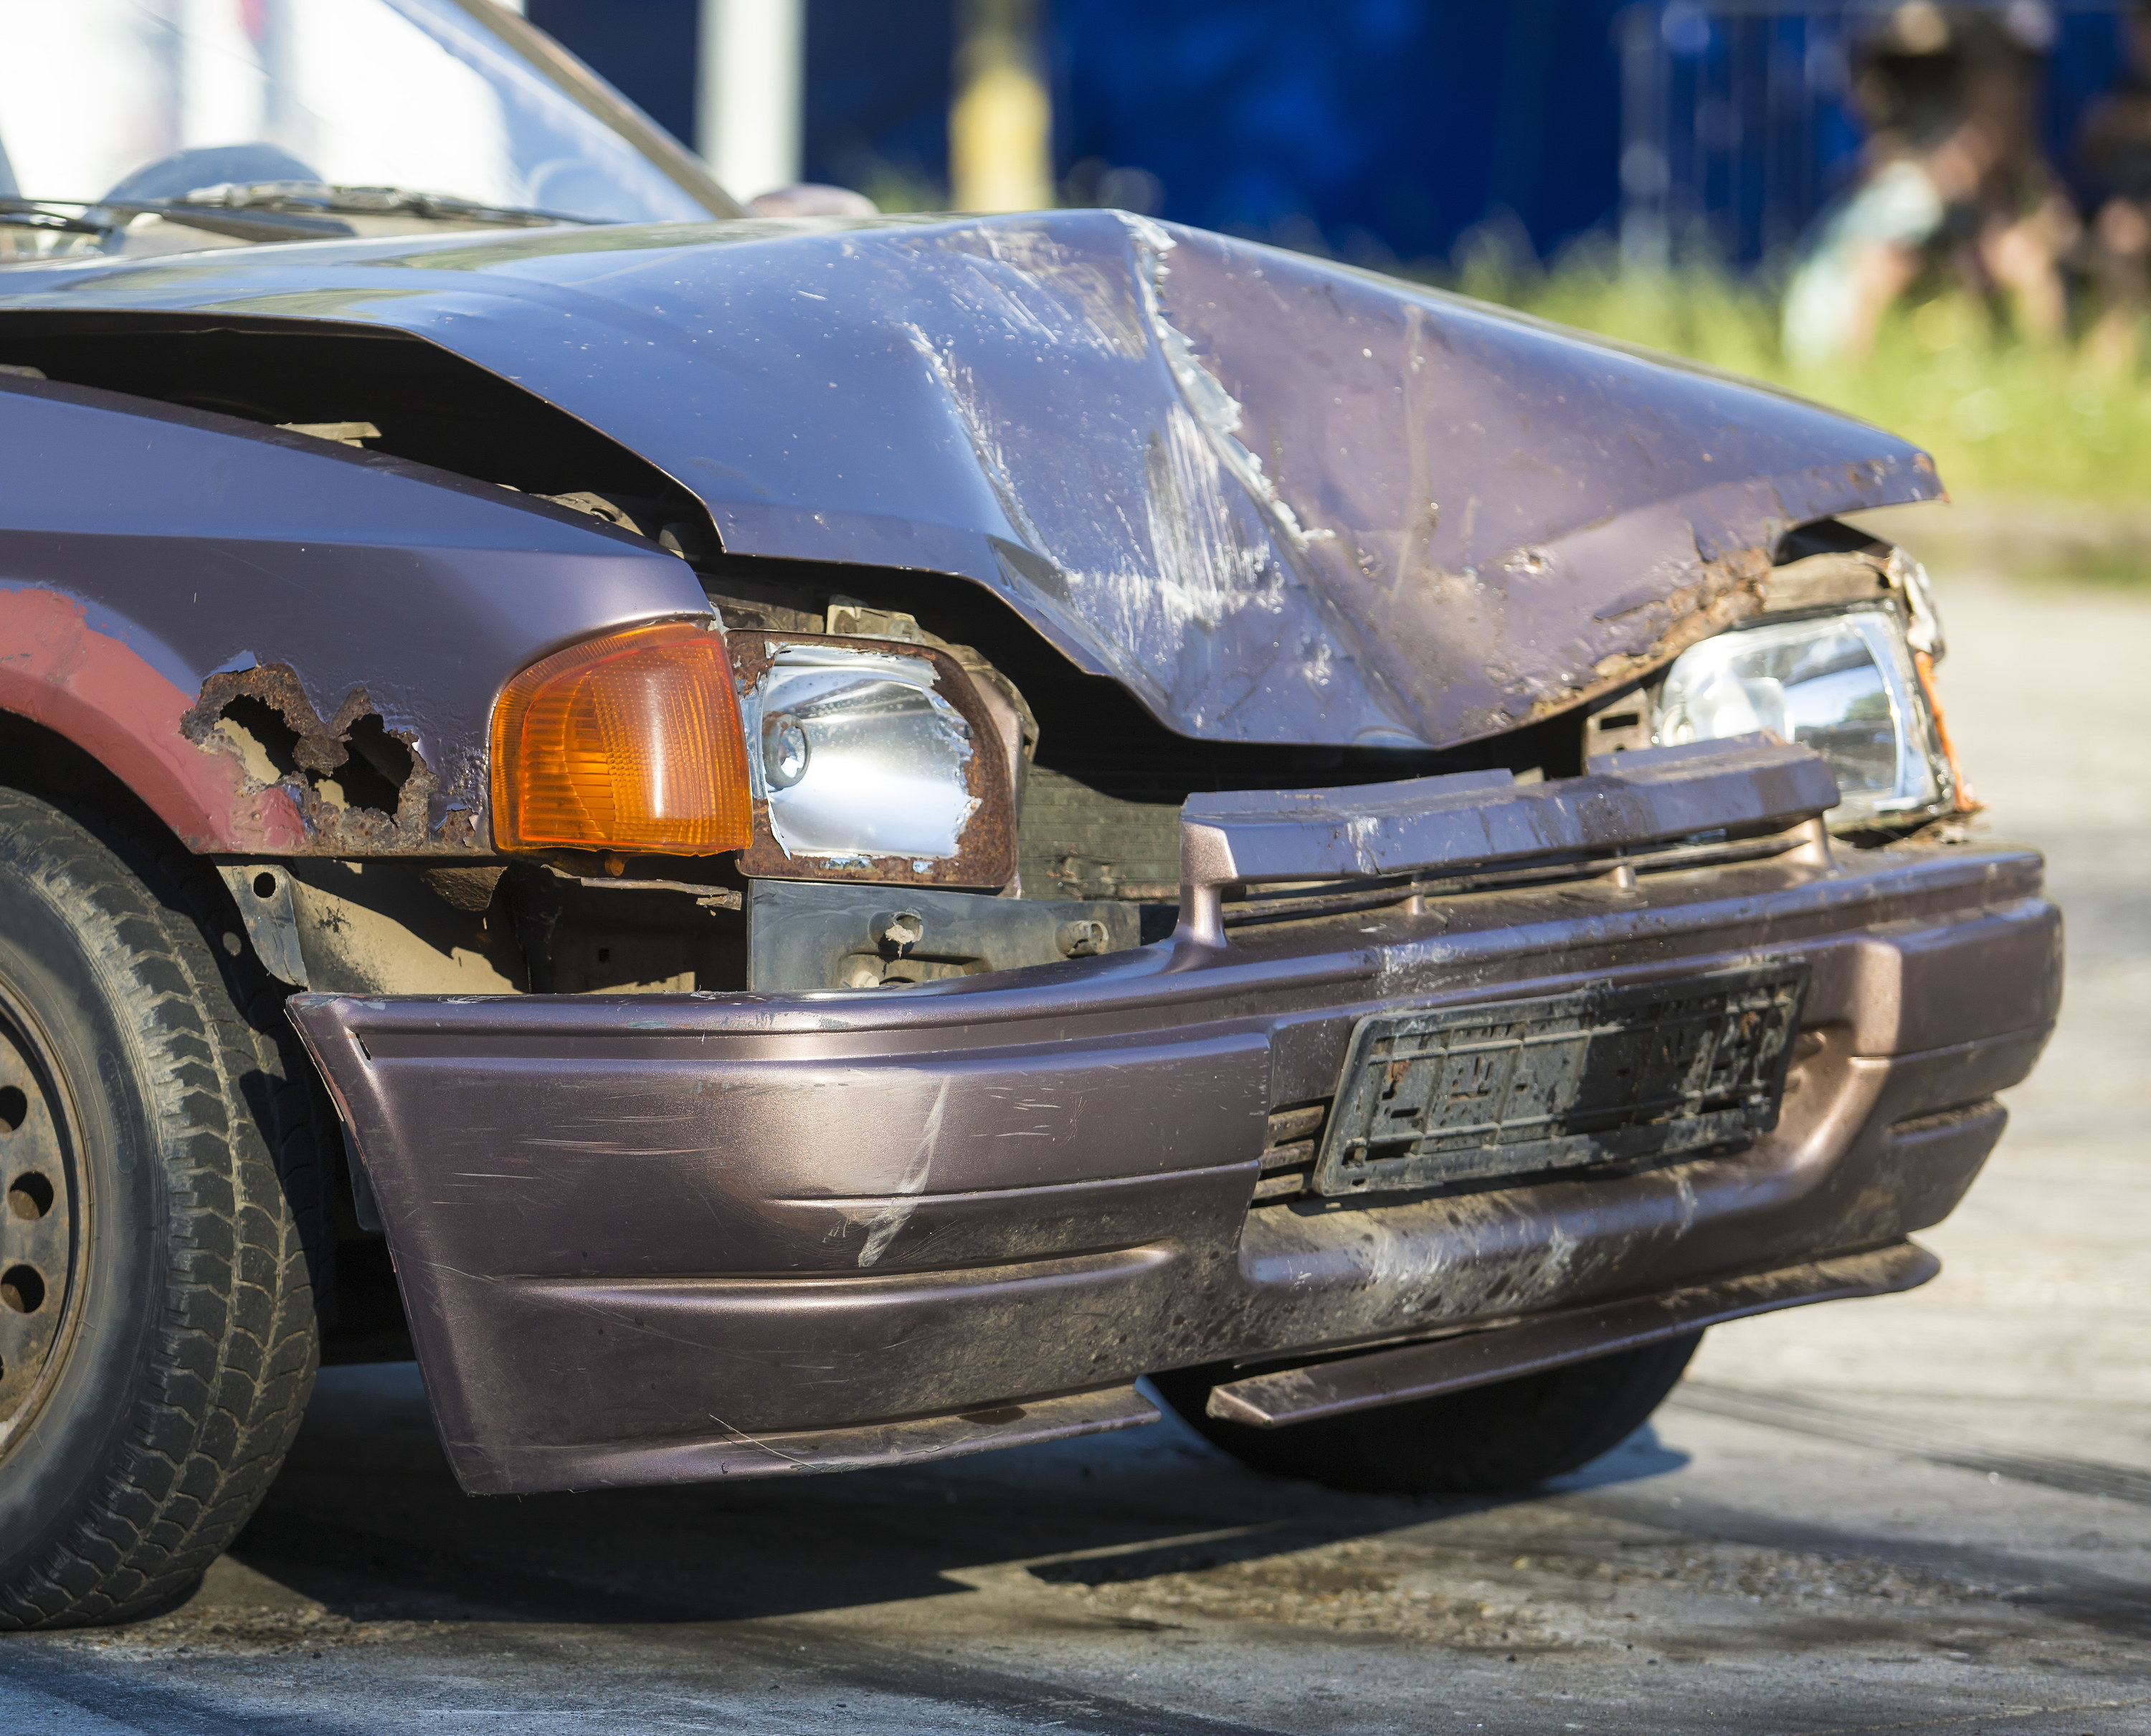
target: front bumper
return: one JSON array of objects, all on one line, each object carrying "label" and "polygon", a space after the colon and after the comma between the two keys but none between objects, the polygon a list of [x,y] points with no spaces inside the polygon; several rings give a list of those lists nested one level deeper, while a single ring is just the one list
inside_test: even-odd
[{"label": "front bumper", "polygon": [[[2029,852],[1890,850],[1819,862],[1792,854],[1643,878],[1615,874],[1264,927],[1217,948],[1192,934],[1133,951],[891,994],[367,999],[301,995],[292,1013],[331,1085],[380,1204],[436,1416],[458,1477],[473,1491],[524,1491],[879,1463],[1147,1420],[1128,1384],[1143,1372],[1487,1329],[1480,1379],[1501,1378],[1504,1325],[1896,1244],[1955,1207],[2002,1128],[1994,1094],[2030,1070],[2059,1006],[2059,920]],[[1587,1173],[1445,1197],[1253,1205],[1271,1111],[1333,1093],[1354,1022],[1373,1011],[1692,974],[1789,954],[1809,960],[1812,979],[1779,1126],[1748,1150],[1624,1175]]]}]

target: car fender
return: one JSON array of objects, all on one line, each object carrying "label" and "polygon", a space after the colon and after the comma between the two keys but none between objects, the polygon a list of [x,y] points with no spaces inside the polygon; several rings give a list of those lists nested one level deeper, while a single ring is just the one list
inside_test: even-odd
[{"label": "car fender", "polygon": [[[298,433],[94,389],[0,376],[0,434],[11,457],[0,481],[0,706],[52,728],[120,777],[193,850],[306,854],[482,853],[490,848],[487,736],[493,697],[514,672],[565,642],[642,620],[711,615],[686,564],[635,537],[514,491]],[[409,767],[369,807],[328,787],[367,750]],[[256,752],[230,719],[251,700],[276,740]]]}]

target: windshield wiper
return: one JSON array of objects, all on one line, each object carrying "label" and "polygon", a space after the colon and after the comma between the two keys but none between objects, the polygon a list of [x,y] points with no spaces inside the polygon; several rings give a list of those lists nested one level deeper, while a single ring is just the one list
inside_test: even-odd
[{"label": "windshield wiper", "polygon": [[220,185],[194,190],[179,198],[94,200],[0,198],[0,225],[109,236],[124,230],[134,218],[143,215],[236,240],[260,242],[354,237],[358,231],[341,215],[393,215],[478,225],[536,227],[564,224],[585,225],[598,220],[532,209],[496,206],[452,195],[383,186],[344,186],[306,180]]},{"label": "windshield wiper", "polygon": [[116,225],[44,208],[58,201],[30,201],[11,198],[0,198],[0,225],[64,233],[100,235],[108,233]]},{"label": "windshield wiper", "polygon": [[155,202],[161,210],[168,207],[195,213],[205,210],[301,215],[321,213],[409,215],[437,220],[515,226],[544,226],[562,224],[589,225],[596,220],[531,208],[498,206],[453,195],[387,186],[343,185],[308,181],[289,180],[223,185],[190,190],[180,200]]},{"label": "windshield wiper", "polygon": [[0,198],[0,225],[109,236],[124,230],[134,215],[152,215],[181,225],[242,240],[265,241],[352,237],[357,232],[350,224],[332,217],[194,206],[183,200],[154,200],[101,202]]}]

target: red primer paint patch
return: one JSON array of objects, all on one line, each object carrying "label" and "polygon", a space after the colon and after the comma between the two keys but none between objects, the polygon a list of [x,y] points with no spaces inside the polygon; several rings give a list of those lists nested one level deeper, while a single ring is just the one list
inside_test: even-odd
[{"label": "red primer paint patch", "polygon": [[81,601],[50,590],[0,590],[0,707],[46,726],[89,753],[147,802],[191,850],[285,850],[304,848],[306,832],[290,795],[280,789],[252,788],[237,758],[204,751],[183,738],[179,726],[195,700],[120,640],[89,626]]}]

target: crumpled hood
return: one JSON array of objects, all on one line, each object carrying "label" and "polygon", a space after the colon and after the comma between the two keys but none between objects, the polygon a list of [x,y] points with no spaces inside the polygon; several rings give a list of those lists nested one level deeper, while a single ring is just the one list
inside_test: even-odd
[{"label": "crumpled hood", "polygon": [[1212,740],[1444,746],[1508,727],[1615,686],[1749,610],[1778,537],[1808,519],[1939,494],[1931,461],[1887,433],[1794,399],[1371,274],[1114,212],[1085,211],[988,219],[726,223],[240,249],[159,261],[21,267],[0,278],[0,307],[205,311],[392,326],[424,337],[528,387],[642,453],[706,501],[729,551],[949,572],[991,587],[1083,668],[1116,677],[1174,730]]}]

